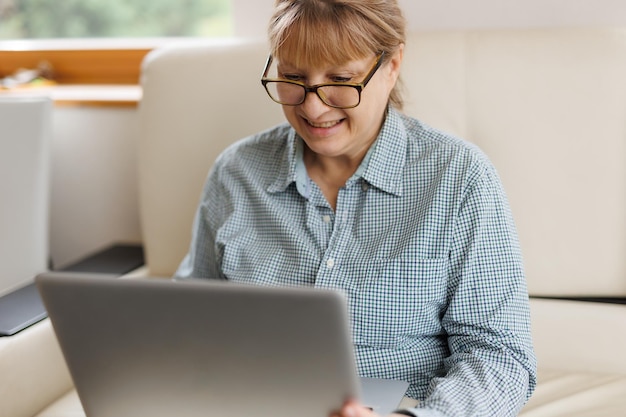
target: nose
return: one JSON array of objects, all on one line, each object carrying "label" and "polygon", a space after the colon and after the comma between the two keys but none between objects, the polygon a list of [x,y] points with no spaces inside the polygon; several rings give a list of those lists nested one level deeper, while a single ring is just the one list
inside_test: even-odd
[{"label": "nose", "polygon": [[316,92],[310,91],[306,93],[304,102],[300,106],[308,116],[312,118],[321,114],[327,111],[330,107],[325,104],[321,99]]}]

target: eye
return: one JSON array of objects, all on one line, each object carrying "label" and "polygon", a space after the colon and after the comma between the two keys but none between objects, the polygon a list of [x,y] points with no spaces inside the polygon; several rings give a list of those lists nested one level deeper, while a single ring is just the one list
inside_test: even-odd
[{"label": "eye", "polygon": [[304,78],[304,77],[298,74],[281,74],[281,78],[292,81],[296,81],[303,82]]},{"label": "eye", "polygon": [[353,78],[349,76],[335,76],[331,77],[332,82],[339,83],[347,83],[351,82]]}]

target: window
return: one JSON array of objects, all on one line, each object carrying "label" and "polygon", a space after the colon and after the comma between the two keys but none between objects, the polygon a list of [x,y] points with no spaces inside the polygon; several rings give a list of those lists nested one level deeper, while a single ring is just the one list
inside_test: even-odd
[{"label": "window", "polygon": [[142,37],[225,36],[232,34],[231,0],[181,0],[177,1],[165,0],[65,0],[61,1],[39,0],[0,0],[0,39],[84,38],[117,37],[129,38]]},{"label": "window", "polygon": [[[138,86],[141,61],[150,50],[172,39],[203,37],[218,37],[231,36],[233,32],[232,0],[64,0],[60,1],[42,0],[0,0],[0,94],[9,92],[26,93],[23,87],[34,85],[55,86],[55,92],[60,95],[61,89],[57,86],[114,85]],[[55,99],[56,103],[111,105],[136,104],[135,98],[128,100],[128,90],[108,88],[106,97],[112,91],[119,91],[123,100],[110,99],[106,101],[78,99]],[[24,73],[28,76],[26,82],[18,81]],[[72,96],[74,91],[86,91],[64,88]],[[101,96],[100,90],[91,89],[97,97]],[[136,90],[131,89],[130,97],[137,97]]]}]

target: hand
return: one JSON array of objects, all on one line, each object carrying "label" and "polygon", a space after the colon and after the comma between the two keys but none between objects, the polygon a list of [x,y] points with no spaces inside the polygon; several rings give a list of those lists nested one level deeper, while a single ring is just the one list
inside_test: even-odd
[{"label": "hand", "polygon": [[341,409],[337,412],[333,413],[330,417],[380,417],[369,408],[366,407],[353,400],[350,400],[345,403]]},{"label": "hand", "polygon": [[[334,413],[329,417],[381,417],[370,409],[364,406],[355,401],[349,401],[342,407],[340,411]],[[392,414],[387,417],[406,417],[406,416],[399,414]]]}]

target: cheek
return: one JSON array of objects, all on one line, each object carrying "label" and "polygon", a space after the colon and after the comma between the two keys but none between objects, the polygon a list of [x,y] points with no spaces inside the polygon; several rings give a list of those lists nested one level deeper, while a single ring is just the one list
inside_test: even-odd
[{"label": "cheek", "polygon": [[389,97],[389,93],[384,86],[377,85],[376,88],[369,91],[365,95],[365,91],[363,92],[361,104],[357,109],[361,110],[361,117],[368,118],[370,123],[379,119],[383,114],[386,108]]},{"label": "cheek", "polygon": [[372,83],[368,84],[362,92],[362,101],[366,101],[371,104],[371,109],[378,108],[382,108],[386,107],[392,87],[386,78],[380,77],[372,86]]},{"label": "cheek", "polygon": [[287,119],[288,119],[293,112],[293,108],[291,106],[287,106],[281,105],[283,113]]},{"label": "cheek", "polygon": [[282,110],[285,117],[288,122],[293,126],[297,118],[295,112],[295,108],[291,106],[282,106]]}]

